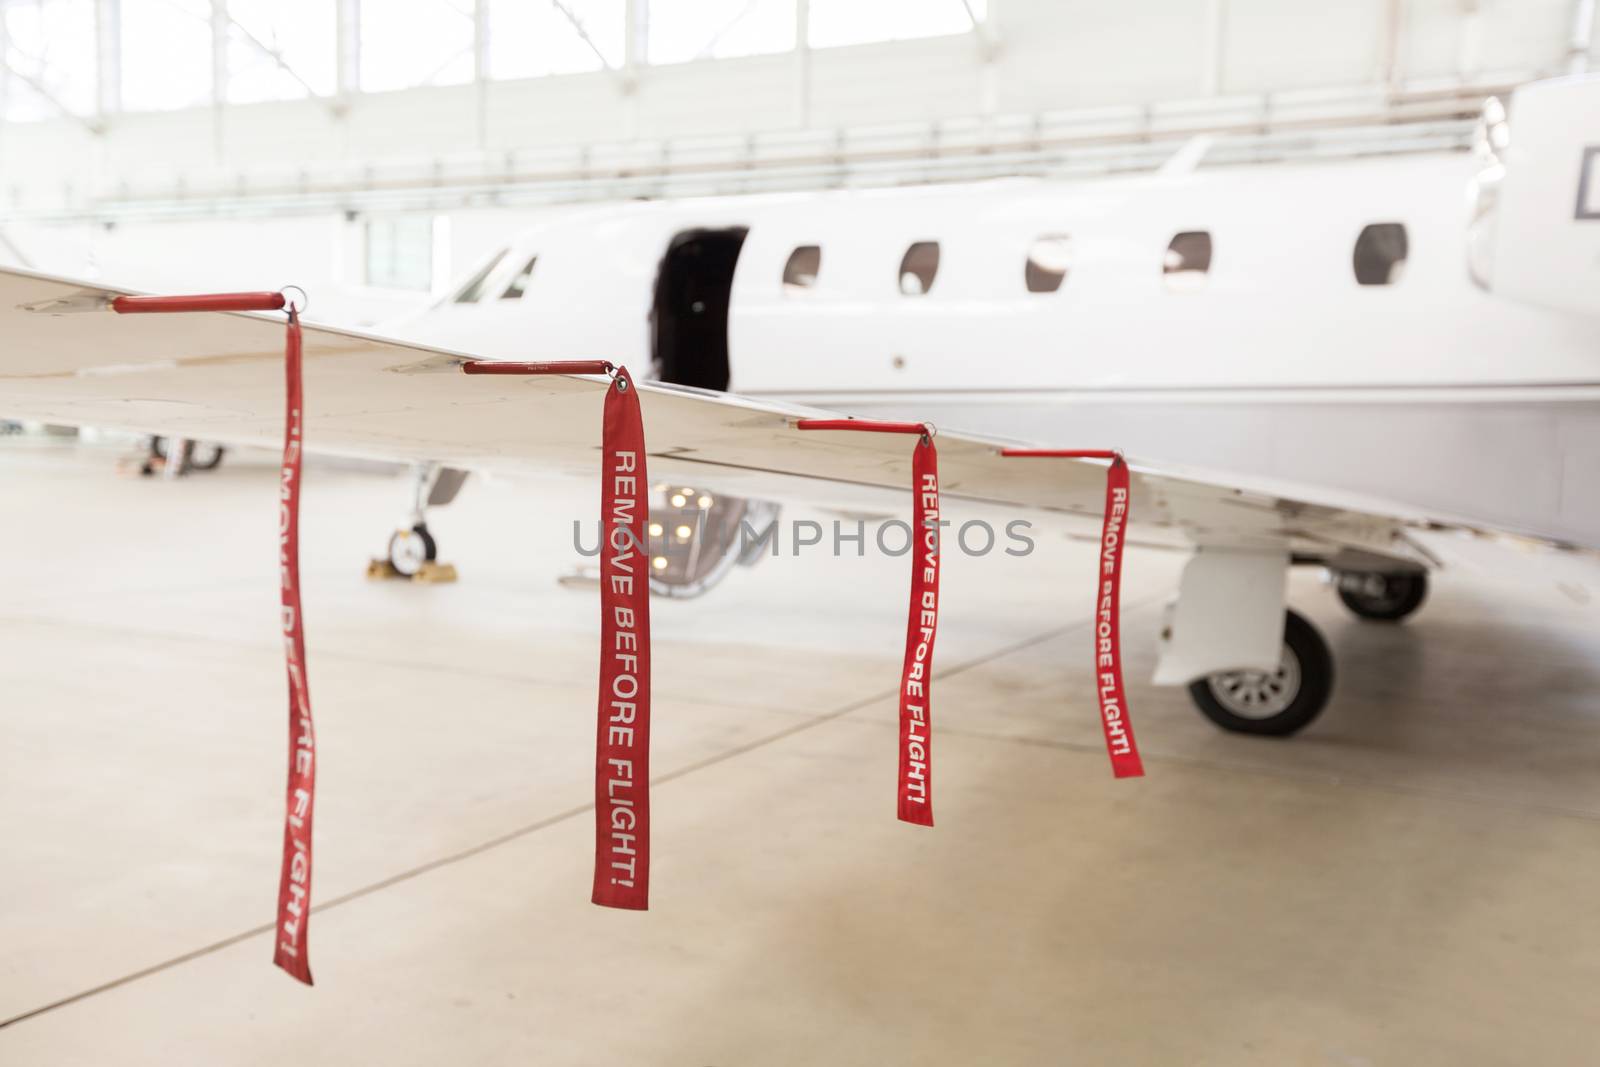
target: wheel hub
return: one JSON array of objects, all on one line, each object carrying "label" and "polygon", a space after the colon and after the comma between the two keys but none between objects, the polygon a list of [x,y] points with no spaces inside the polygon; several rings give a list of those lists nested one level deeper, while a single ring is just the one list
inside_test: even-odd
[{"label": "wheel hub", "polygon": [[1299,693],[1301,682],[1300,665],[1289,646],[1285,643],[1277,670],[1272,672],[1250,671],[1223,672],[1209,677],[1207,683],[1213,697],[1228,711],[1243,718],[1267,718],[1287,710]]},{"label": "wheel hub", "polygon": [[389,544],[389,556],[391,564],[399,574],[409,577],[416,575],[421,569],[427,558],[427,548],[422,538],[410,530],[396,531]]}]

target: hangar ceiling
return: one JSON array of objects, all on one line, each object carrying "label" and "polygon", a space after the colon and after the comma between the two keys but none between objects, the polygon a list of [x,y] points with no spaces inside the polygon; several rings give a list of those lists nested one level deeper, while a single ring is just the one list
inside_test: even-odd
[{"label": "hangar ceiling", "polygon": [[1366,0],[1303,7],[1270,0],[1145,0],[1131,7],[1094,0],[416,0],[403,6],[364,0],[0,0],[0,205],[12,219],[58,221],[300,211],[438,209],[975,178],[998,174],[1071,175],[1157,166],[1197,132],[1216,137],[1207,162],[1464,146],[1483,98],[1519,81],[1585,67],[1593,54],[1593,0]]}]

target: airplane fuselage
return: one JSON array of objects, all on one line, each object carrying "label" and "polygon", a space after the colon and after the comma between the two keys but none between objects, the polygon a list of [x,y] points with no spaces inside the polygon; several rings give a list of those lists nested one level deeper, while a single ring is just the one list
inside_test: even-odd
[{"label": "airplane fuselage", "polygon": [[1483,290],[1470,278],[1467,190],[1477,164],[1463,153],[1304,165],[1267,165],[1080,183],[1012,181],[966,186],[648,203],[585,211],[521,234],[468,301],[455,293],[405,329],[405,336],[500,358],[605,357],[674,381],[1062,446],[1121,447],[1137,460],[1265,488],[1315,489],[1312,499],[1386,506],[1394,513],[1463,521],[1591,547],[1600,546],[1600,503],[1588,489],[1600,461],[1600,318],[1507,300]]}]

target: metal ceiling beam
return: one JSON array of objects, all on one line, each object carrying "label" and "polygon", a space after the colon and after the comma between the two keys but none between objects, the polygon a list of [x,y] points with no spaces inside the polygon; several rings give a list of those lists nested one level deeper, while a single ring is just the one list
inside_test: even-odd
[{"label": "metal ceiling beam", "polygon": [[580,38],[598,58],[604,69],[615,73],[617,69],[606,56],[593,39],[580,19],[563,0],[549,0],[553,7],[561,14],[577,33]]},{"label": "metal ceiling beam", "polygon": [[[978,16],[971,0],[960,0],[962,7],[968,18],[970,30],[979,42],[985,61],[992,61],[998,54],[1000,42],[989,20]],[[998,0],[990,0],[991,5]]]},{"label": "metal ceiling beam", "polygon": [[1569,74],[1582,74],[1587,71],[1589,54],[1592,46],[1593,33],[1595,18],[1595,0],[1573,0],[1572,23],[1566,69]]}]

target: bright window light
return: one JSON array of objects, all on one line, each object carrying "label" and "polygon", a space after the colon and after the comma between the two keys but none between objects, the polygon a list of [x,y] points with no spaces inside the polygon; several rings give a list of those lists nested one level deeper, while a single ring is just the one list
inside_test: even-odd
[{"label": "bright window light", "polygon": [[171,110],[209,103],[212,88],[211,7],[209,0],[121,0],[121,97],[124,110]]},{"label": "bright window light", "polygon": [[830,47],[873,42],[958,34],[971,31],[973,17],[982,20],[987,15],[987,0],[899,0],[810,0],[809,40],[812,47]]},{"label": "bright window light", "polygon": [[564,0],[559,6],[549,0],[492,0],[489,15],[489,74],[496,79],[513,79],[565,73],[580,73],[621,66],[624,58],[624,4],[619,0]]},{"label": "bright window light", "polygon": [[428,291],[433,277],[433,251],[434,220],[427,215],[369,219],[366,226],[366,284],[374,287]]},{"label": "bright window light", "polygon": [[364,0],[360,8],[360,88],[365,91],[383,91],[429,85],[455,84],[470,81],[473,75],[474,13],[473,0]]},{"label": "bright window light", "polygon": [[648,62],[659,64],[782,52],[795,48],[796,0],[651,0],[649,9]]},{"label": "bright window light", "polygon": [[8,78],[4,120],[31,121],[56,117],[63,112],[87,114],[95,110],[94,37],[93,0],[12,0],[2,5],[6,65],[13,71]]},{"label": "bright window light", "polygon": [[325,0],[228,0],[227,100],[234,103],[301,98],[308,95],[330,95],[335,91],[336,7]]}]

